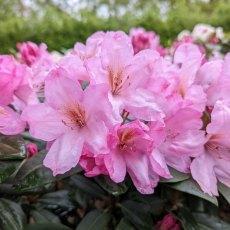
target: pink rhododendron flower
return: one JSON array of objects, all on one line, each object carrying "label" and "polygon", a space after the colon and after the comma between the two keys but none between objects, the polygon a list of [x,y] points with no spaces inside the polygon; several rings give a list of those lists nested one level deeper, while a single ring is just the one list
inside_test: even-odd
[{"label": "pink rhododendron flower", "polygon": [[[133,53],[133,49],[129,37],[122,32],[107,32],[101,45],[101,53],[100,57],[96,57],[87,61],[87,69],[90,75],[92,84],[106,83],[110,89],[109,98],[113,106],[115,114],[116,113],[118,117],[124,109],[137,118],[147,120],[153,120],[160,119],[162,114],[158,106],[153,100],[149,98],[148,93],[144,88],[142,81],[143,78],[147,78],[150,76],[149,71],[149,61],[145,61],[150,54],[154,60],[154,55],[160,55],[155,52],[151,52],[151,53],[143,51],[134,56]],[[142,57],[147,56],[146,59]]]},{"label": "pink rhododendron flower", "polygon": [[108,139],[108,145],[110,149],[110,153],[105,155],[104,159],[106,167],[112,180],[118,183],[123,181],[126,175],[126,170],[131,178],[138,191],[148,194],[153,192],[159,180],[159,176],[154,172],[152,167],[148,158],[151,153],[154,143],[153,141],[147,133],[148,127],[142,123],[138,121],[134,121],[126,124],[119,127],[115,127],[115,130],[109,134]]},{"label": "pink rhododendron flower", "polygon": [[189,108],[190,107],[199,111],[202,112],[204,111],[206,100],[206,96],[201,86],[199,85],[194,84],[197,72],[198,71],[203,59],[203,56],[196,45],[185,43],[178,47],[174,55],[174,64],[178,65],[179,68],[177,73],[179,82],[179,85],[177,90],[178,92],[182,97],[185,101],[185,103],[190,104]]},{"label": "pink rhododendron flower", "polygon": [[168,54],[168,50],[164,48],[160,45],[160,38],[153,32],[148,32],[143,28],[134,28],[130,30],[130,36],[134,51],[134,53],[137,53],[145,49],[152,49],[157,51],[163,56],[167,55]]},{"label": "pink rhododendron flower", "polygon": [[191,168],[192,177],[197,181],[203,191],[208,194],[218,196],[217,183],[217,179],[224,184],[230,188],[230,155],[229,157],[230,145],[229,141],[230,133],[229,129],[230,121],[230,103],[223,101],[217,101],[211,114],[211,123],[207,127],[206,131],[207,133],[206,138],[206,142],[202,151],[196,152],[201,155],[197,157],[192,161]]},{"label": "pink rhododendron flower", "polygon": [[50,55],[47,51],[47,46],[43,43],[39,45],[29,41],[30,42],[19,43],[18,42],[17,47],[19,50],[19,58],[21,62],[27,64],[25,65],[31,66],[42,59],[47,61],[48,63],[52,60],[50,60]]},{"label": "pink rhododendron flower", "polygon": [[213,107],[217,100],[229,100],[230,96],[230,90],[229,92],[230,82],[230,54],[226,54],[224,61],[220,60],[209,61],[202,66],[198,72],[195,82],[203,87],[204,90],[207,95],[207,105]]},{"label": "pink rhododendron flower", "polygon": [[72,54],[77,55],[80,59],[84,61],[91,58],[99,55],[101,50],[101,44],[104,38],[105,34],[104,32],[96,32],[87,39],[86,44],[86,45],[77,42],[74,47],[74,49],[72,52]]},{"label": "pink rhododendron flower", "polygon": [[[84,91],[81,88],[79,83],[71,80],[65,76],[69,74],[64,69],[59,68],[52,71],[46,81],[45,90],[46,101],[44,104],[40,104],[28,107],[23,112],[23,119],[27,121],[30,126],[30,132],[32,136],[47,141],[54,141],[44,161],[44,165],[52,170],[54,175],[64,173],[77,165],[81,155],[84,143],[91,152],[107,152],[107,143],[106,138],[108,131],[107,125],[113,122],[111,114],[112,108],[107,98],[108,90],[106,86],[101,84],[87,87]],[[100,106],[98,106],[97,102],[100,102]]]},{"label": "pink rhododendron flower", "polygon": [[21,120],[20,115],[9,107],[7,106],[0,106],[0,133],[7,135],[13,135],[18,134],[24,131],[26,124],[25,122]]},{"label": "pink rhododendron flower", "polygon": [[201,115],[199,112],[190,108],[185,108],[177,111],[174,115],[170,117],[165,119],[165,126],[163,127],[156,126],[150,125],[150,135],[155,141],[157,137],[158,139],[157,143],[158,147],[153,150],[153,155],[157,154],[169,165],[179,171],[186,173],[190,172],[189,168],[191,162],[190,157],[194,157],[198,155],[203,149],[203,145],[205,141],[204,136],[204,131],[200,130],[202,126]]},{"label": "pink rhododendron flower", "polygon": [[19,50],[19,60],[23,63],[24,63],[30,67],[31,67],[32,74],[31,83],[33,89],[38,95],[39,96],[43,96],[44,85],[45,77],[46,79],[48,73],[51,69],[53,67],[54,63],[50,54],[48,53],[46,44],[42,43],[43,44],[38,45],[32,42],[26,42],[22,43],[17,43],[17,47]]},{"label": "pink rhododendron flower", "polygon": [[80,159],[79,163],[84,170],[85,172],[85,176],[91,177],[103,174],[103,175],[107,175],[109,174],[107,169],[105,165],[104,158],[105,154],[95,154],[84,148],[83,151],[82,155]]}]

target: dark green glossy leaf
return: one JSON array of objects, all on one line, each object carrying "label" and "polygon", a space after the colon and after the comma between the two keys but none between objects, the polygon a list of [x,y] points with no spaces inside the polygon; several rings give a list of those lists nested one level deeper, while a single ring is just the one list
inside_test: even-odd
[{"label": "dark green glossy leaf", "polygon": [[42,210],[32,210],[30,214],[31,214],[32,217],[36,224],[37,223],[60,223],[60,219],[56,215],[49,211],[44,209],[40,209]]},{"label": "dark green glossy leaf", "polygon": [[182,173],[174,169],[169,167],[169,170],[171,174],[174,177],[171,179],[166,179],[162,178],[161,177],[160,182],[165,183],[174,183],[183,181],[188,179],[192,176],[189,174]]},{"label": "dark green glossy leaf", "polygon": [[178,213],[179,216],[182,222],[183,228],[186,230],[199,230],[199,228],[198,224],[190,211],[189,211],[185,208],[181,208]]},{"label": "dark green glossy leaf", "polygon": [[142,204],[143,205],[143,209],[150,213],[154,215],[160,215],[163,213],[166,201],[154,195],[144,195],[137,192],[131,192],[128,194],[129,200],[135,201]]},{"label": "dark green glossy leaf", "polygon": [[101,175],[101,176],[96,177],[94,178],[97,183],[107,192],[110,194],[115,195],[113,196],[118,196],[126,192],[127,192],[128,189],[125,183],[116,183],[111,180],[108,176]]},{"label": "dark green glossy leaf", "polygon": [[121,208],[123,213],[125,217],[127,217],[130,222],[139,229],[145,230],[149,230],[153,228],[153,223],[150,213],[146,212],[143,208],[143,205],[139,204],[138,202],[130,201],[126,201],[121,204]]},{"label": "dark green glossy leaf", "polygon": [[71,230],[71,229],[65,226],[60,224],[48,223],[39,223],[37,224],[33,224],[27,225],[25,229],[22,230]]},{"label": "dark green glossy leaf", "polygon": [[28,141],[36,144],[38,149],[38,151],[40,151],[46,149],[46,142],[35,138],[30,135],[29,132],[25,132],[20,135],[24,138],[24,139]]},{"label": "dark green glossy leaf", "polygon": [[26,151],[24,139],[20,136],[19,135],[11,136],[5,136],[0,134],[0,160],[24,159],[26,156]]},{"label": "dark green glossy leaf", "polygon": [[71,177],[71,179],[70,184],[74,187],[81,190],[86,193],[97,198],[102,198],[104,195],[104,191],[95,183],[91,180],[84,177],[84,176],[79,175],[75,175]]},{"label": "dark green glossy leaf", "polygon": [[179,191],[183,192],[199,197],[208,201],[212,203],[217,206],[218,206],[218,202],[216,198],[214,197],[212,197],[202,191],[199,187],[199,186],[194,180],[190,179],[178,183],[167,185],[174,189]]},{"label": "dark green glossy leaf", "polygon": [[0,183],[4,182],[4,181],[12,175],[18,168],[21,162],[22,161],[18,161],[14,160],[15,161],[10,160],[12,161],[0,161]]},{"label": "dark green glossy leaf", "polygon": [[3,230],[24,230],[24,229],[26,222],[26,217],[20,206],[16,203],[6,199],[0,198],[0,229]]},{"label": "dark green glossy leaf", "polygon": [[79,224],[76,229],[77,230],[105,230],[107,225],[111,218],[111,215],[108,213],[102,211],[98,209],[96,210],[94,210],[88,213],[87,214]]},{"label": "dark green glossy leaf", "polygon": [[74,208],[75,207],[73,203],[72,203],[68,194],[68,191],[64,190],[60,190],[55,192],[49,193],[48,193],[42,196],[38,201],[43,205],[48,208],[51,207],[55,209],[56,208],[60,207],[64,209],[70,210]]},{"label": "dark green glossy leaf", "polygon": [[229,230],[230,228],[230,224],[227,223],[223,221],[216,216],[209,215],[204,213],[193,213],[194,218],[195,218],[198,223],[208,227],[214,230]]},{"label": "dark green glossy leaf", "polygon": [[43,166],[43,161],[45,157],[46,153],[46,151],[42,151],[38,153],[33,157],[28,159],[27,159],[23,165],[22,165],[20,169],[17,173],[15,177],[15,179],[16,181],[24,179],[24,178],[38,169],[43,168],[41,169],[48,170],[48,169]]},{"label": "dark green glossy leaf", "polygon": [[56,179],[52,175],[52,171],[47,168],[43,166],[43,160],[45,156],[45,151],[42,151],[37,154],[33,157],[29,159],[27,159],[23,165],[20,168],[14,178],[14,186],[16,191],[20,193],[31,192],[43,192],[48,190],[52,185],[52,184]]},{"label": "dark green glossy leaf", "polygon": [[218,189],[219,191],[225,198],[228,202],[230,205],[230,188],[225,185],[221,183],[218,184]]},{"label": "dark green glossy leaf", "polygon": [[199,228],[199,230],[212,230],[214,229],[210,228],[207,226],[200,224],[198,224]]},{"label": "dark green glossy leaf", "polygon": [[116,227],[116,229],[114,230],[135,230],[135,229],[129,221],[125,218],[123,218]]}]

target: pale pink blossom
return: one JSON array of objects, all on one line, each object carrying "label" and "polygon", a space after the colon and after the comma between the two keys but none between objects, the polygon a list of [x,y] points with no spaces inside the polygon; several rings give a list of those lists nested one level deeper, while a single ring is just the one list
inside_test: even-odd
[{"label": "pale pink blossom", "polygon": [[230,134],[230,106],[229,102],[221,101],[217,101],[211,114],[211,123],[208,124],[206,131],[207,133],[206,138],[206,142],[204,146],[203,151],[198,151],[199,156],[192,161],[191,168],[192,177],[197,181],[203,191],[208,194],[218,196],[217,181],[218,180],[230,188],[230,154],[229,156],[230,148],[229,140]]},{"label": "pale pink blossom", "polygon": [[144,86],[143,81],[147,81],[151,74],[150,71],[151,69],[149,60],[152,58],[154,60],[155,56],[160,55],[156,52],[143,51],[134,56],[132,46],[129,37],[122,32],[107,32],[101,45],[101,55],[98,57],[94,57],[87,61],[87,69],[90,75],[92,84],[106,83],[110,89],[109,98],[113,106],[114,111],[118,116],[124,109],[137,118],[147,120],[154,120],[159,119],[163,116],[159,107],[155,102],[152,97],[150,97]]},{"label": "pale pink blossom", "polygon": [[224,59],[225,60],[218,60],[210,61],[204,64],[200,69],[196,77],[195,83],[201,85],[207,95],[207,106],[212,107],[213,107],[217,100],[229,100],[230,96],[230,90],[229,92],[230,82],[230,54],[227,54]]},{"label": "pale pink blossom", "polygon": [[86,41],[86,45],[83,44],[78,42],[75,44],[74,49],[71,53],[78,56],[82,61],[83,61],[87,60],[91,58],[99,55],[101,50],[101,44],[104,38],[105,34],[104,32],[100,31],[99,31],[90,36]]},{"label": "pale pink blossom", "polygon": [[26,124],[24,121],[22,121],[19,114],[9,107],[7,106],[0,106],[0,133],[6,135],[13,135],[18,134],[24,131]]},{"label": "pale pink blossom", "polygon": [[150,124],[150,136],[155,140],[157,140],[157,147],[153,151],[153,155],[156,154],[164,161],[170,166],[181,172],[188,173],[191,161],[191,157],[197,156],[200,151],[202,151],[205,140],[204,131],[200,130],[202,128],[201,113],[193,109],[189,108],[184,108],[178,110],[175,114],[165,118],[165,124],[161,126]]},{"label": "pale pink blossom", "polygon": [[[44,165],[52,170],[54,175],[65,173],[78,164],[84,143],[91,152],[107,152],[107,143],[106,138],[108,131],[108,127],[112,122],[112,107],[108,100],[108,90],[106,86],[102,84],[90,86],[83,91],[79,83],[72,80],[66,77],[68,74],[65,70],[60,67],[52,71],[46,81],[45,88],[45,93],[46,99],[45,103],[27,107],[23,112],[22,118],[29,123],[31,136],[47,141],[54,141],[49,150],[49,151],[44,160]],[[100,102],[100,106],[98,106],[98,102]]]}]

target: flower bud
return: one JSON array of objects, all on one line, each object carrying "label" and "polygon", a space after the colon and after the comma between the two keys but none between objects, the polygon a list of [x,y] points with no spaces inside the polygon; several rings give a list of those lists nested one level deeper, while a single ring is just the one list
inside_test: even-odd
[{"label": "flower bud", "polygon": [[157,224],[156,229],[159,230],[179,230],[181,229],[180,225],[176,219],[175,218],[175,217],[170,214],[169,214],[165,216],[164,217],[161,221],[160,220]]},{"label": "flower bud", "polygon": [[37,145],[34,143],[29,143],[26,148],[27,148],[27,158],[31,158],[32,157],[38,153]]}]

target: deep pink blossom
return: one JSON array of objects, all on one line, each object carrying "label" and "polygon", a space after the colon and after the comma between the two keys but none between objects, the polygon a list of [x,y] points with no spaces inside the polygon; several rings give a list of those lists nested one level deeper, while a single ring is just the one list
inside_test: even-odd
[{"label": "deep pink blossom", "polygon": [[138,191],[142,193],[148,194],[153,193],[154,189],[158,182],[159,176],[152,166],[150,158],[152,158],[151,153],[154,146],[154,140],[147,134],[148,127],[142,123],[138,121],[134,121],[124,125],[115,127],[115,129],[108,136],[108,144],[110,152],[104,156],[105,165],[107,169],[112,180],[118,183],[123,181],[126,175],[126,171],[129,174],[134,184]]},{"label": "deep pink blossom", "polygon": [[79,163],[84,170],[85,172],[85,176],[92,177],[103,174],[103,175],[107,175],[109,174],[104,161],[105,154],[95,154],[84,148],[83,151],[82,155],[80,159]]},{"label": "deep pink blossom", "polygon": [[17,45],[18,50],[19,48],[19,58],[21,62],[27,64],[25,65],[31,66],[42,59],[48,61],[46,62],[50,62],[51,61],[50,56],[47,50],[47,46],[43,43],[39,45],[36,44],[32,42],[28,41],[29,42],[19,43]]},{"label": "deep pink blossom", "polygon": [[134,28],[130,30],[130,36],[134,51],[136,53],[140,52],[141,50],[148,49],[152,49],[157,51],[163,56],[167,55],[168,54],[168,50],[164,48],[160,45],[160,39],[155,32],[149,32],[144,30],[146,29],[142,28]]},{"label": "deep pink blossom", "polygon": [[173,215],[169,214],[165,216],[164,217],[162,220],[157,223],[156,228],[158,230],[180,230],[181,228],[179,221],[173,216]]}]

